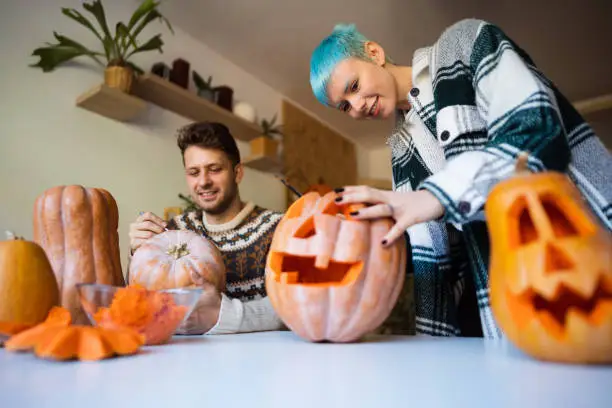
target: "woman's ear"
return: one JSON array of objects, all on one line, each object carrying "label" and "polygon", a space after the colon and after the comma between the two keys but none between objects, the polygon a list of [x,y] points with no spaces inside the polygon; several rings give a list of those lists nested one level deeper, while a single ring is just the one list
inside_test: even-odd
[{"label": "woman's ear", "polygon": [[372,41],[368,41],[364,43],[365,53],[371,58],[373,62],[380,66],[384,66],[386,61],[385,58],[385,52],[383,48],[377,43]]}]

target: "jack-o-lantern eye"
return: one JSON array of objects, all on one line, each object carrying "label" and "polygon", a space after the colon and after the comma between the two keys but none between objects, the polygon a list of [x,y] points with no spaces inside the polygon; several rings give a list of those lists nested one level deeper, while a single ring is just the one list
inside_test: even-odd
[{"label": "jack-o-lantern eye", "polygon": [[[560,239],[593,234],[595,229],[590,220],[582,215],[580,211],[570,200],[549,193],[539,194],[527,194],[518,198],[508,210],[508,219],[515,220],[515,224],[511,227],[510,245],[513,249],[533,243],[541,239],[546,239],[545,235],[553,235],[549,238]],[[543,230],[549,228],[550,234],[546,234]]]}]

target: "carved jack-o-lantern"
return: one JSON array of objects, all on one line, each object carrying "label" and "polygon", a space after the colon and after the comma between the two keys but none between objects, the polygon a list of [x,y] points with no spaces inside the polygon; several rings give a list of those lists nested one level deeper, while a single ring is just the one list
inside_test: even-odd
[{"label": "carved jack-o-lantern", "polygon": [[490,290],[491,307],[495,317],[510,342],[532,357],[543,360],[572,363],[612,363],[612,234],[600,225],[569,178],[561,173],[545,172],[537,174],[519,174],[497,185],[491,192],[486,204],[486,214],[491,241]]},{"label": "carved jack-o-lantern", "polygon": [[406,244],[403,237],[387,249],[379,244],[393,224],[392,219],[380,219],[373,221],[352,219],[347,214],[355,208],[341,208],[334,203],[335,194],[331,192],[322,197],[317,193],[311,191],[292,204],[276,229],[268,256],[266,268],[266,286],[269,299],[281,319],[297,335],[309,341],[351,342],[359,339],[382,324],[392,311],[403,285],[406,271]]}]

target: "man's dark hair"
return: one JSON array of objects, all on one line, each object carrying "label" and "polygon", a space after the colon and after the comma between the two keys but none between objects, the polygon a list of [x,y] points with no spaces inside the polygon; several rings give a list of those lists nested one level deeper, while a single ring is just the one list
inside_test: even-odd
[{"label": "man's dark hair", "polygon": [[198,122],[184,126],[178,130],[177,143],[183,157],[186,149],[190,146],[196,146],[207,149],[215,149],[223,151],[231,162],[232,166],[236,166],[241,160],[239,151],[235,141],[228,128],[223,124],[216,122]]}]

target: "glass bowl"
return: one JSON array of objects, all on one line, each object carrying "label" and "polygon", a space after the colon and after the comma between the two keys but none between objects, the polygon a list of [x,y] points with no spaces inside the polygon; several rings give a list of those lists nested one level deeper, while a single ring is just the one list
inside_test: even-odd
[{"label": "glass bowl", "polygon": [[167,343],[180,325],[186,320],[193,310],[204,290],[199,288],[182,288],[151,291],[146,291],[155,295],[154,292],[168,295],[164,296],[166,304],[157,304],[154,313],[148,314],[146,319],[134,320],[129,325],[124,322],[117,322],[110,311],[115,295],[124,287],[102,284],[82,283],[76,285],[82,307],[92,325],[110,328],[123,327],[127,326],[145,335],[145,345],[157,345]]}]

